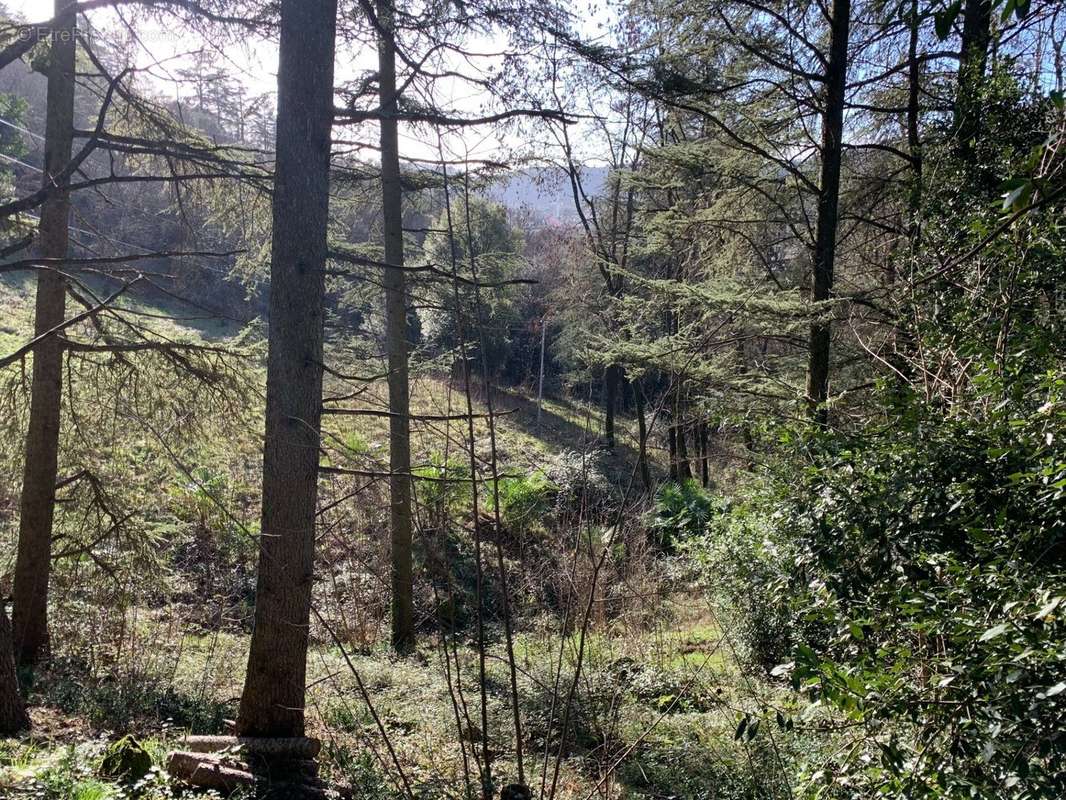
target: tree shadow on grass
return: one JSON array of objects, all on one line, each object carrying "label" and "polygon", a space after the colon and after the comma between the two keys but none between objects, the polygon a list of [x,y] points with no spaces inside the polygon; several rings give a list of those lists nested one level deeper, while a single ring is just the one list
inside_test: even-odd
[{"label": "tree shadow on grass", "polygon": [[31,704],[53,706],[68,714],[85,719],[95,729],[140,734],[157,732],[164,727],[184,729],[197,734],[223,733],[227,719],[232,719],[236,709],[233,701],[222,701],[180,689],[161,677],[137,674],[93,676],[81,665],[67,661],[56,661],[45,670],[38,671],[28,682],[30,686],[29,700]]},{"label": "tree shadow on grass", "polygon": [[[586,408],[567,399],[553,398],[542,407],[539,422],[536,400],[518,391],[503,387],[494,387],[497,414],[506,412],[506,424],[542,442],[554,451],[570,450],[579,452],[602,451],[605,470],[610,478],[626,480],[638,461],[638,444],[623,425],[616,425],[616,442],[613,450],[606,450],[606,441],[602,434],[603,423],[602,410]],[[552,409],[559,407],[566,409],[566,416]],[[635,477],[639,482],[639,472]]]}]

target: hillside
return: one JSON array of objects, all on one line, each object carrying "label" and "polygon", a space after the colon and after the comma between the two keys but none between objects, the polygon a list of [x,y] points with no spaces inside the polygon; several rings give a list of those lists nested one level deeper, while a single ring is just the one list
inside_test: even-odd
[{"label": "hillside", "polygon": [[1066,13],[1060,0],[607,3],[372,0],[8,0],[0,3],[0,800],[1063,800],[1066,796],[1066,307]]},{"label": "hillside", "polygon": [[[134,734],[154,763],[141,784],[141,797],[167,797],[160,766],[165,753],[184,732],[223,732],[234,716],[248,650],[249,575],[256,518],[254,442],[263,421],[254,410],[264,376],[254,342],[192,324],[153,320],[174,311],[141,300],[123,306],[150,319],[156,335],[252,353],[252,362],[238,368],[252,412],[232,419],[226,407],[198,401],[194,418],[181,400],[167,397],[164,412],[145,419],[132,407],[99,410],[92,423],[69,415],[67,450],[85,459],[72,468],[127,475],[122,491],[109,490],[108,501],[123,521],[111,538],[56,561],[56,625],[64,631],[49,669],[38,673],[29,692],[35,734],[0,752],[0,787],[18,797],[110,797],[124,785],[97,766],[112,747],[111,731]],[[387,419],[355,415],[329,418],[325,467],[360,470],[360,476],[332,475],[325,478],[325,521],[315,593],[318,614],[309,661],[310,730],[327,742],[322,773],[378,797],[390,794],[395,776],[363,750],[365,736],[378,736],[377,722],[352,701],[358,673],[408,777],[424,789],[463,782],[458,741],[480,745],[480,734],[454,731],[447,683],[435,664],[442,653],[427,645],[414,660],[398,661],[381,645],[388,618],[378,590],[381,518],[368,510],[381,501],[374,473],[388,469]],[[716,774],[742,754],[732,745],[732,709],[744,690],[712,607],[686,595],[690,579],[630,557],[624,570],[598,590],[597,631],[583,643],[579,737],[563,755],[559,797],[578,797],[595,788],[595,764],[620,747],[641,746],[626,779],[646,788],[669,784],[674,740],[694,727],[718,731],[716,749],[692,769]],[[551,665],[558,656],[572,670],[580,635],[558,636],[552,609],[569,592],[553,540],[567,531],[556,526],[592,503],[613,503],[609,496],[633,478],[633,419],[624,420],[619,448],[605,460],[593,410],[567,399],[545,399],[539,420],[535,400],[512,388],[497,391],[497,450],[504,535],[490,535],[503,548],[520,621],[515,641],[529,747],[554,747],[543,725],[550,710]],[[472,649],[472,538],[461,517],[471,511],[469,488],[440,488],[443,477],[465,475],[461,454],[446,454],[457,424],[437,421],[416,429],[414,449],[422,523],[417,549],[430,577],[420,588],[419,613],[430,618],[448,614],[459,635],[452,643],[456,685],[477,681],[476,649]],[[412,380],[413,414],[445,418],[463,403],[461,386],[428,374]],[[6,350],[24,341],[31,329],[26,283],[8,280],[0,288]],[[491,627],[489,717],[493,730],[505,730],[510,710],[498,621]],[[86,403],[99,391],[91,366],[77,364],[72,392]],[[440,558],[453,560],[458,584],[436,585],[431,563]],[[383,381],[369,384],[358,405],[368,410],[385,407]],[[435,537],[440,518],[455,514],[461,524],[442,550]],[[15,507],[7,503],[0,518],[0,535],[13,547]],[[514,756],[500,740],[496,768],[505,774],[514,769]],[[488,443],[486,422],[480,419],[476,446],[484,459]],[[491,488],[483,483],[480,514],[492,516]],[[19,459],[5,451],[3,470],[14,481]],[[483,389],[476,386],[475,413],[484,414]],[[71,517],[62,515],[57,530],[73,532]],[[644,728],[666,715],[650,741]],[[101,570],[119,583],[86,578]],[[119,590],[122,605],[100,602]],[[572,566],[582,572],[592,565],[579,559]],[[526,758],[551,765],[530,751]],[[603,567],[612,576],[621,565]]]}]

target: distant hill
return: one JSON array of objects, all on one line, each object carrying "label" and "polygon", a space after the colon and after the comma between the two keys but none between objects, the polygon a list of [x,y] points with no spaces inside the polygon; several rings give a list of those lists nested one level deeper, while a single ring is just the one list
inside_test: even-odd
[{"label": "distant hill", "polygon": [[[537,169],[516,171],[485,190],[488,197],[510,209],[526,209],[547,221],[572,222],[577,218],[570,182],[560,170]],[[582,179],[586,193],[594,196],[602,192],[608,173],[607,167],[594,167],[582,170]]]}]

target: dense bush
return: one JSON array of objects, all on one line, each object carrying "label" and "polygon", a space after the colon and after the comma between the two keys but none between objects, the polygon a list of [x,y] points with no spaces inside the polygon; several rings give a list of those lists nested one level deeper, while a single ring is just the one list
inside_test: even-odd
[{"label": "dense bush", "polygon": [[1066,654],[1061,647],[1064,629],[1056,614],[1066,580],[1066,471],[1061,442],[1066,428],[1061,379],[1053,378],[1032,385],[1026,404],[997,406],[983,419],[921,419],[856,447],[825,453],[819,470],[810,470],[791,505],[790,519],[802,541],[795,587],[809,602],[807,617],[836,630],[827,648],[800,648],[793,679],[811,693],[878,728],[890,721],[907,722],[873,737],[882,761],[868,776],[875,785],[912,796],[1060,797],[1066,789],[1066,744],[1059,725],[1066,708]]},{"label": "dense bush", "polygon": [[544,519],[552,510],[559,489],[544,473],[539,471],[523,477],[504,478],[499,483],[498,491],[502,520],[508,528],[519,531],[543,525]]},{"label": "dense bush", "polygon": [[700,550],[754,661],[764,666],[781,659],[773,674],[787,676],[812,701],[832,707],[856,724],[853,744],[817,780],[851,788],[858,793],[913,797],[1058,798],[1066,791],[1066,743],[1060,725],[1066,710],[1066,656],[1061,608],[1066,601],[1066,488],[1064,380],[1053,375],[1032,380],[1018,403],[994,405],[988,413],[952,419],[911,406],[878,435],[829,437],[800,444],[811,466],[800,475],[784,471],[766,484],[756,501],[737,505],[713,522]]},{"label": "dense bush", "polygon": [[748,488],[748,497],[738,494],[728,506],[721,504],[717,513],[708,519],[704,535],[686,540],[683,551],[698,562],[705,587],[717,601],[727,622],[733,647],[744,662],[764,676],[789,657],[798,642],[816,636],[816,627],[799,619],[794,607],[797,601],[787,590],[791,582],[794,543],[775,509],[780,501],[773,486],[760,485]]},{"label": "dense bush", "polygon": [[50,671],[36,676],[32,698],[42,696],[65,713],[76,714],[103,730],[152,731],[168,727],[183,729],[193,733],[222,733],[225,719],[232,719],[235,709],[232,704],[181,689],[161,677],[146,675],[91,676],[79,665],[57,662]]},{"label": "dense bush", "polygon": [[620,766],[619,779],[638,797],[670,797],[688,800],[767,800],[787,796],[787,789],[772,771],[764,770],[769,754],[747,752],[740,746],[730,748],[726,742],[711,743],[691,737],[669,742],[644,743]]},{"label": "dense bush", "polygon": [[[808,719],[829,708],[838,719],[822,732],[838,744],[821,769],[799,778],[805,794],[838,793],[850,797],[963,798],[992,797],[1031,800],[1066,796],[1066,741],[1060,724],[1066,709],[1066,654],[1061,609],[1066,602],[1066,419],[1061,305],[1056,296],[1066,244],[1060,211],[1047,202],[1062,195],[1061,170],[1052,169],[1063,121],[1061,101],[1027,98],[1015,79],[1001,70],[982,86],[985,137],[968,156],[948,131],[924,153],[938,164],[938,180],[923,194],[921,247],[900,254],[901,267],[917,279],[911,296],[895,296],[893,370],[874,396],[879,414],[853,417],[836,409],[835,429],[785,431],[764,474],[708,522],[707,533],[690,544],[734,623],[749,661],[791,682],[810,701]],[[1025,207],[1038,194],[1048,206],[1038,212]]]}]

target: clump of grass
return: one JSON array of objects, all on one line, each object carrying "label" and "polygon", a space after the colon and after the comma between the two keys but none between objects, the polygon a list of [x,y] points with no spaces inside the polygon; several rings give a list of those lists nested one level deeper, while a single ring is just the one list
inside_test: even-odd
[{"label": "clump of grass", "polygon": [[506,526],[519,531],[526,531],[542,525],[542,519],[552,511],[559,488],[542,472],[538,471],[522,477],[508,477],[499,481],[498,492],[501,516]]}]

